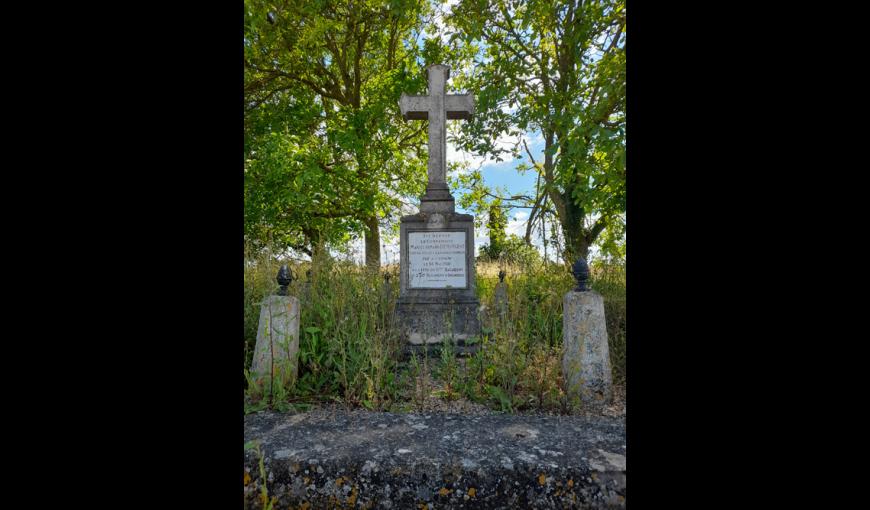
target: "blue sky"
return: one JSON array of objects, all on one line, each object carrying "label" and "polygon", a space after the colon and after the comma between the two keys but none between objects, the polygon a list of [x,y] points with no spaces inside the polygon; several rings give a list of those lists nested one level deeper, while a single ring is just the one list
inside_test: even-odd
[{"label": "blue sky", "polygon": [[[521,163],[531,164],[522,150],[523,158],[509,159],[499,162],[466,153],[458,152],[448,136],[447,149],[447,163],[465,161],[473,168],[480,168],[484,184],[500,196],[525,195],[534,196],[537,173],[533,170],[528,170],[521,175],[515,168]],[[440,14],[436,14],[416,41],[421,47],[425,39],[437,37],[446,42],[448,38],[446,27]],[[508,233],[524,237],[529,209],[514,209],[507,211],[509,221],[507,228]],[[399,236],[391,237],[382,231],[382,264],[399,263]],[[540,133],[529,130],[522,135],[536,161],[542,162],[544,143]],[[475,250],[478,255],[480,246],[489,242],[488,233],[485,226],[475,228]],[[362,238],[354,243],[354,259],[361,263],[365,260]],[[446,15],[458,0],[447,0],[443,3],[438,0],[432,0]],[[515,145],[519,140],[514,137],[504,137],[496,142],[506,147]],[[531,239],[532,243],[543,255],[543,244],[536,230]],[[447,84],[447,94],[464,92],[452,87],[452,77]],[[454,120],[448,122],[448,131],[456,128],[455,124],[464,121]],[[404,211],[401,214],[415,214],[416,209]],[[472,213],[461,208],[457,205],[457,212]],[[454,197],[458,200],[461,192],[453,191]],[[549,254],[551,259],[555,259],[551,250]]]},{"label": "blue sky", "polygon": [[[528,170],[522,175],[515,169],[519,163],[528,162],[525,156],[521,159],[508,159],[500,162],[458,151],[448,137],[447,162],[466,161],[473,168],[480,166],[484,183],[500,195],[534,194],[537,174],[534,170]],[[528,209],[510,209],[508,215],[507,233],[521,236],[525,234],[528,215]],[[389,238],[383,233],[382,264],[392,264],[399,262],[399,237]],[[537,161],[542,161],[544,141],[538,132],[529,131],[523,135],[527,142],[530,150]],[[489,242],[488,232],[484,226],[475,228],[475,250],[478,255],[480,246]],[[363,240],[359,239],[354,243],[353,258],[361,264],[364,260]],[[516,144],[517,138],[503,137],[498,142],[506,146]],[[532,235],[532,242],[543,254],[543,244],[537,235]],[[466,210],[457,205],[457,212],[472,213]],[[417,213],[416,209],[403,212],[404,215]],[[454,190],[453,193],[458,202],[460,193]],[[451,124],[464,121],[456,120],[447,122]],[[549,252],[551,259],[554,253]]]}]

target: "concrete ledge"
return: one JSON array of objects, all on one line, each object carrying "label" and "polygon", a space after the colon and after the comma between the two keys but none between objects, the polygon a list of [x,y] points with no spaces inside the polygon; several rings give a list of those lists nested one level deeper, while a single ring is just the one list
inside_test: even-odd
[{"label": "concrete ledge", "polygon": [[[606,417],[483,415],[423,415],[319,410],[301,414],[259,413],[245,417],[245,441],[257,441],[263,454],[268,495],[277,498],[277,508],[483,508],[625,508],[625,434],[624,421]],[[245,452],[245,508],[262,508],[259,498],[261,483],[256,450]]]}]

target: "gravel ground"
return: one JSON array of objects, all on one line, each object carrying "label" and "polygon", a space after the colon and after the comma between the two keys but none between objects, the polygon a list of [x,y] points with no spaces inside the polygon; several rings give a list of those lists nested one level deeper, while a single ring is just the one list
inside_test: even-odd
[{"label": "gravel ground", "polygon": [[[443,395],[444,385],[436,379],[426,376],[424,380],[421,376],[421,381],[425,380],[426,399],[414,398],[409,391],[403,396],[402,400],[393,404],[387,411],[402,413],[433,413],[471,415],[490,415],[503,414],[501,411],[480,403],[475,402],[463,397],[447,399]],[[625,419],[626,409],[625,386],[613,386],[614,395],[612,403],[597,412],[574,412],[569,414],[589,417],[600,416]],[[512,413],[518,415],[527,415],[556,416],[566,414],[559,410],[551,409],[521,409]],[[343,403],[325,402],[311,405],[311,410],[336,411],[347,411],[351,408]]]},{"label": "gravel ground", "polygon": [[[425,389],[426,399],[415,398],[410,388],[402,396],[404,401],[395,406],[392,410],[411,412],[436,412],[474,415],[491,414],[501,414],[500,411],[462,397],[447,399],[443,397],[445,386],[441,381],[428,374],[422,374],[417,381],[417,388],[418,396]],[[610,405],[597,412],[574,412],[570,414],[589,416],[602,416],[624,419],[626,406],[625,391],[625,386],[613,386],[613,400]],[[522,409],[513,413],[519,415],[558,415],[566,413],[555,410]]]},{"label": "gravel ground", "polygon": [[262,491],[279,508],[419,508],[505,509],[625,508],[625,425],[622,419],[599,416],[534,416],[497,413],[469,416],[444,413],[388,413],[330,408],[300,413],[259,412],[245,416],[245,442],[254,445],[245,451],[245,507],[256,510],[263,507]]}]

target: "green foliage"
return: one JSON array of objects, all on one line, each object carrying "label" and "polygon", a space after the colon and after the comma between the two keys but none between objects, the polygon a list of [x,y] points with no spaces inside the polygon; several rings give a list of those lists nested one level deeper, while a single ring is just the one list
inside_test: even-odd
[{"label": "green foliage", "polygon": [[[533,169],[540,177],[533,196],[511,197],[505,208],[520,204],[530,208],[530,221],[558,220],[565,239],[564,259],[571,262],[597,240],[607,257],[624,257],[625,185],[625,6],[622,0],[579,2],[572,0],[463,0],[454,5],[445,30],[433,37],[433,18],[445,10],[443,3],[423,0],[287,1],[246,0],[244,17],[245,183],[245,237],[251,249],[267,246],[291,247],[308,253],[346,246],[351,240],[365,236],[367,262],[377,262],[379,229],[395,230],[401,204],[421,195],[426,179],[426,124],[403,122],[397,105],[401,93],[418,94],[426,89],[425,66],[442,62],[452,66],[452,88],[475,94],[476,112],[472,121],[459,123],[458,148],[499,159],[529,157],[516,168],[522,173]],[[452,184],[470,189],[458,203],[483,209],[489,192],[476,168],[450,179]],[[538,162],[519,145],[508,147],[496,143],[501,135],[517,136],[530,130],[544,137],[545,156]],[[497,238],[488,248],[492,259],[499,248]]]},{"label": "green foliage", "polygon": [[[290,294],[301,298],[299,379],[293,387],[276,386],[270,403],[267,379],[257,384],[248,379],[246,413],[270,407],[281,409],[304,409],[307,405],[336,400],[349,406],[380,410],[421,409],[432,396],[451,401],[460,396],[510,413],[530,409],[568,412],[561,380],[562,298],[576,283],[563,265],[520,266],[479,263],[476,269],[478,295],[482,304],[491,311],[499,267],[507,267],[506,283],[509,306],[504,319],[490,312],[485,315],[477,353],[466,359],[459,359],[451,343],[445,342],[437,359],[414,356],[405,364],[399,364],[400,345],[391,314],[395,301],[387,301],[382,279],[350,264],[332,263],[319,271],[313,271],[310,285],[304,280],[291,283]],[[603,295],[614,384],[625,384],[626,307],[624,266],[599,261],[591,263],[591,287]],[[273,281],[279,262],[265,259],[249,262],[245,273],[246,341],[246,366],[250,365],[257,327],[260,300],[278,287]],[[394,297],[398,295],[398,277],[390,278]],[[308,264],[294,267],[297,274],[304,275]]]},{"label": "green foliage", "polygon": [[491,245],[488,247],[482,247],[479,260],[484,261],[498,261],[502,263],[513,264],[523,267],[530,268],[534,268],[539,266],[543,263],[543,258],[535,247],[526,244],[524,240],[515,234],[511,234],[502,240],[500,248],[497,253],[492,253]]},{"label": "green foliage", "polygon": [[[542,178],[529,205],[535,204],[532,216],[539,208],[549,215],[550,203],[566,239],[565,262],[573,261],[578,255],[586,256],[588,248],[614,219],[625,214],[625,1],[531,0],[519,3],[508,0],[460,0],[447,21],[454,31],[454,45],[473,49],[473,56],[456,79],[457,85],[475,91],[476,113],[474,119],[460,126],[459,146],[465,150],[498,158],[522,158],[523,146],[505,147],[496,143],[501,135],[518,136],[530,128],[542,134],[545,148],[543,160],[522,163],[522,170],[534,168]],[[481,187],[483,182],[472,177],[466,184]]]},{"label": "green foliage", "polygon": [[458,395],[456,389],[458,382],[459,370],[459,366],[453,346],[451,342],[446,336],[440,351],[440,363],[437,374],[439,378],[444,384],[444,389],[439,391],[436,395],[449,400],[455,399]]},{"label": "green foliage", "polygon": [[[528,409],[568,410],[561,375],[562,321],[562,298],[576,283],[562,264],[536,267],[508,266],[506,281],[509,305],[507,315],[503,318],[491,312],[483,325],[484,330],[482,349],[468,362],[467,371],[476,383],[466,387],[466,396],[475,401],[485,401],[504,411],[517,411]],[[592,288],[604,297],[613,381],[621,386],[625,381],[625,266],[598,262],[590,267]],[[494,290],[497,280],[498,265],[479,264],[477,269],[479,294],[482,304],[492,307]]]},{"label": "green foliage", "polygon": [[487,393],[501,406],[501,411],[506,412],[510,412],[513,410],[512,399],[501,387],[497,386],[487,385],[486,388]]},{"label": "green foliage", "polygon": [[245,444],[245,450],[251,450],[255,451],[258,459],[260,494],[260,502],[263,506],[263,510],[270,510],[274,509],[277,502],[277,497],[269,497],[268,492],[266,471],[265,473],[264,458],[259,443],[255,441],[250,441]]},{"label": "green foliage", "polygon": [[426,180],[425,126],[402,122],[397,103],[402,92],[412,93],[425,87],[425,78],[418,63],[419,47],[409,43],[418,32],[429,7],[427,2],[394,0],[276,2],[246,0],[244,30],[245,92],[245,232],[248,243],[255,247],[273,244],[311,251],[321,242],[343,244],[363,232],[373,236],[379,222],[390,224],[404,197],[420,195]]},{"label": "green foliage", "polygon": [[[383,292],[383,280],[379,275],[366,272],[349,263],[326,262],[312,270],[310,279],[294,280],[289,288],[290,294],[299,297],[301,305],[298,374],[298,380],[284,392],[278,384],[272,407],[304,404],[337,398],[351,406],[360,405],[375,409],[387,408],[395,396],[397,389],[396,359],[399,346],[391,315],[393,299],[398,295],[398,278],[391,279],[392,297]],[[245,274],[245,330],[246,366],[250,366],[255,343],[261,300],[277,288],[274,279],[280,262],[265,257],[247,262]],[[269,395],[267,384],[252,385],[249,379],[247,410],[255,410],[267,406],[263,402]],[[296,274],[305,275],[310,265],[292,265]]]},{"label": "green foliage", "polygon": [[505,229],[507,225],[507,218],[502,207],[501,199],[494,199],[489,206],[489,217],[487,225],[489,236],[489,244],[481,247],[481,253],[491,260],[497,260],[505,249],[505,242],[506,236]]}]

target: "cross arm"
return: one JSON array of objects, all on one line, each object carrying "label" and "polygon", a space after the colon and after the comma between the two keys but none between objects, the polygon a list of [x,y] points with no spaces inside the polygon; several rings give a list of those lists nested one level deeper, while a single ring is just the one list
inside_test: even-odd
[{"label": "cross arm", "polygon": [[406,120],[424,120],[428,118],[429,100],[429,96],[407,95],[403,93],[399,103],[402,116]]},{"label": "cross arm", "polygon": [[[428,119],[428,113],[430,106],[431,96],[407,95],[403,93],[400,100],[400,108],[402,116],[406,120],[424,120]],[[474,112],[474,100],[472,94],[454,94],[445,96],[446,119],[470,119]]]},{"label": "cross arm", "polygon": [[474,97],[470,94],[456,94],[454,95],[447,95],[445,98],[445,107],[447,119],[470,119],[474,112]]}]

